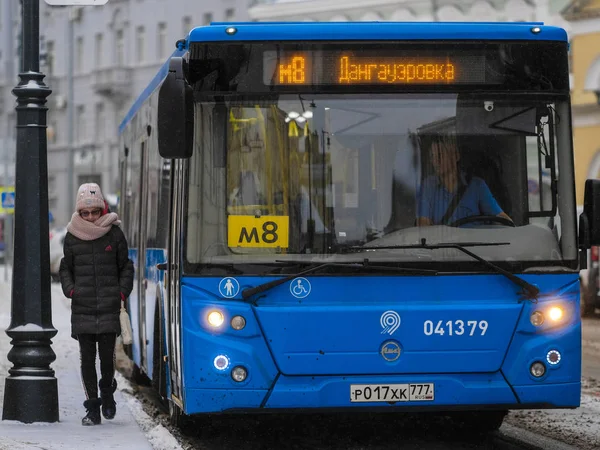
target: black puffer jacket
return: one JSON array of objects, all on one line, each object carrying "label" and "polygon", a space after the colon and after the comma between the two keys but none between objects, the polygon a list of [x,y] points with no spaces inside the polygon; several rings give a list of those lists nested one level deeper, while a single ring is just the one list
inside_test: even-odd
[{"label": "black puffer jacket", "polygon": [[83,334],[120,333],[120,323],[119,319],[121,296],[127,298],[132,291],[134,271],[132,262],[129,258],[127,241],[121,229],[114,224],[109,232],[97,239],[90,241],[82,240],[69,233],[65,237],[63,250],[65,255],[61,261],[59,273],[64,294],[72,299],[72,336]]}]

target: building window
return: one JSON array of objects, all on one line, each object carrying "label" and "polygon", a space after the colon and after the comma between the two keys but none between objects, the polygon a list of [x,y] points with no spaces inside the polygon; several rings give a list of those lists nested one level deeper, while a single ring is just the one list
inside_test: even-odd
[{"label": "building window", "polygon": [[95,65],[96,67],[100,67],[102,66],[103,44],[103,36],[100,32],[95,35]]},{"label": "building window", "polygon": [[208,25],[213,21],[213,17],[212,13],[208,12],[203,14],[203,25]]},{"label": "building window", "polygon": [[123,66],[125,62],[125,57],[124,50],[125,52],[124,44],[125,46],[124,39],[124,30],[116,30],[115,42],[116,46],[115,51],[116,49],[115,58],[115,62],[117,66]]},{"label": "building window", "polygon": [[182,37],[188,36],[187,35],[191,29],[192,18],[189,16],[185,16],[182,20]]},{"label": "building window", "polygon": [[234,18],[235,12],[236,11],[232,8],[229,8],[225,10],[225,21],[230,21]]},{"label": "building window", "polygon": [[85,105],[78,105],[76,112],[76,142],[82,142],[86,139],[87,135],[86,131],[85,112]]},{"label": "building window", "polygon": [[96,116],[95,131],[96,137],[95,135],[95,140],[97,144],[102,144],[105,138],[106,122],[104,104],[98,103],[96,106]]},{"label": "building window", "polygon": [[157,49],[157,53],[161,61],[166,57],[166,48],[167,34],[166,23],[158,23]]},{"label": "building window", "polygon": [[52,76],[54,73],[54,65],[55,55],[54,42],[52,41],[47,41],[46,44],[46,67],[47,75]]},{"label": "building window", "polygon": [[145,60],[144,48],[145,46],[145,30],[143,26],[139,26],[136,31],[136,59],[139,64]]},{"label": "building window", "polygon": [[76,41],[76,49],[75,58],[76,64],[75,69],[77,73],[82,73],[84,69],[84,41],[83,37],[78,37]]}]

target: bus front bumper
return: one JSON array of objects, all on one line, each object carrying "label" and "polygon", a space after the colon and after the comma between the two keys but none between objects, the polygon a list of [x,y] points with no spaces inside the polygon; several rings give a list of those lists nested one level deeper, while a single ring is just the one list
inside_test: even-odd
[{"label": "bus front bumper", "polygon": [[[581,382],[551,384],[546,382],[521,386],[509,386],[501,372],[489,374],[373,376],[295,377],[278,376],[271,390],[243,389],[186,389],[185,414],[232,412],[238,411],[255,412],[274,410],[355,410],[435,411],[497,409],[530,409],[575,408],[580,405]],[[368,401],[377,397],[382,397],[376,401]],[[425,395],[427,389],[433,389]]]}]

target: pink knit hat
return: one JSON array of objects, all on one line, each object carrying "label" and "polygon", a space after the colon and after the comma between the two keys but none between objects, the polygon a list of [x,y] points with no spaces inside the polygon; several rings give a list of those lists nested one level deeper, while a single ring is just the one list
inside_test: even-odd
[{"label": "pink knit hat", "polygon": [[95,183],[85,183],[80,186],[78,190],[76,204],[76,211],[86,208],[97,208],[104,209],[105,207],[104,197],[103,196],[100,187]]}]

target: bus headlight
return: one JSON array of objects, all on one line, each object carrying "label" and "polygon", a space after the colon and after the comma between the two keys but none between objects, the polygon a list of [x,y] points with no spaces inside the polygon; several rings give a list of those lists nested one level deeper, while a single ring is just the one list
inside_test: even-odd
[{"label": "bus headlight", "polygon": [[549,309],[547,313],[548,317],[554,322],[558,322],[559,321],[565,316],[563,308],[559,306],[554,306],[550,308]]},{"label": "bus headlight", "polygon": [[530,319],[531,324],[537,327],[541,326],[546,320],[551,324],[558,324],[565,321],[568,315],[565,306],[558,304],[553,305],[544,307],[542,306],[541,310],[536,310],[531,314]]},{"label": "bus headlight", "polygon": [[222,312],[217,310],[213,310],[208,314],[207,318],[208,322],[212,327],[217,328],[221,326],[223,324],[224,320],[224,316]]}]

